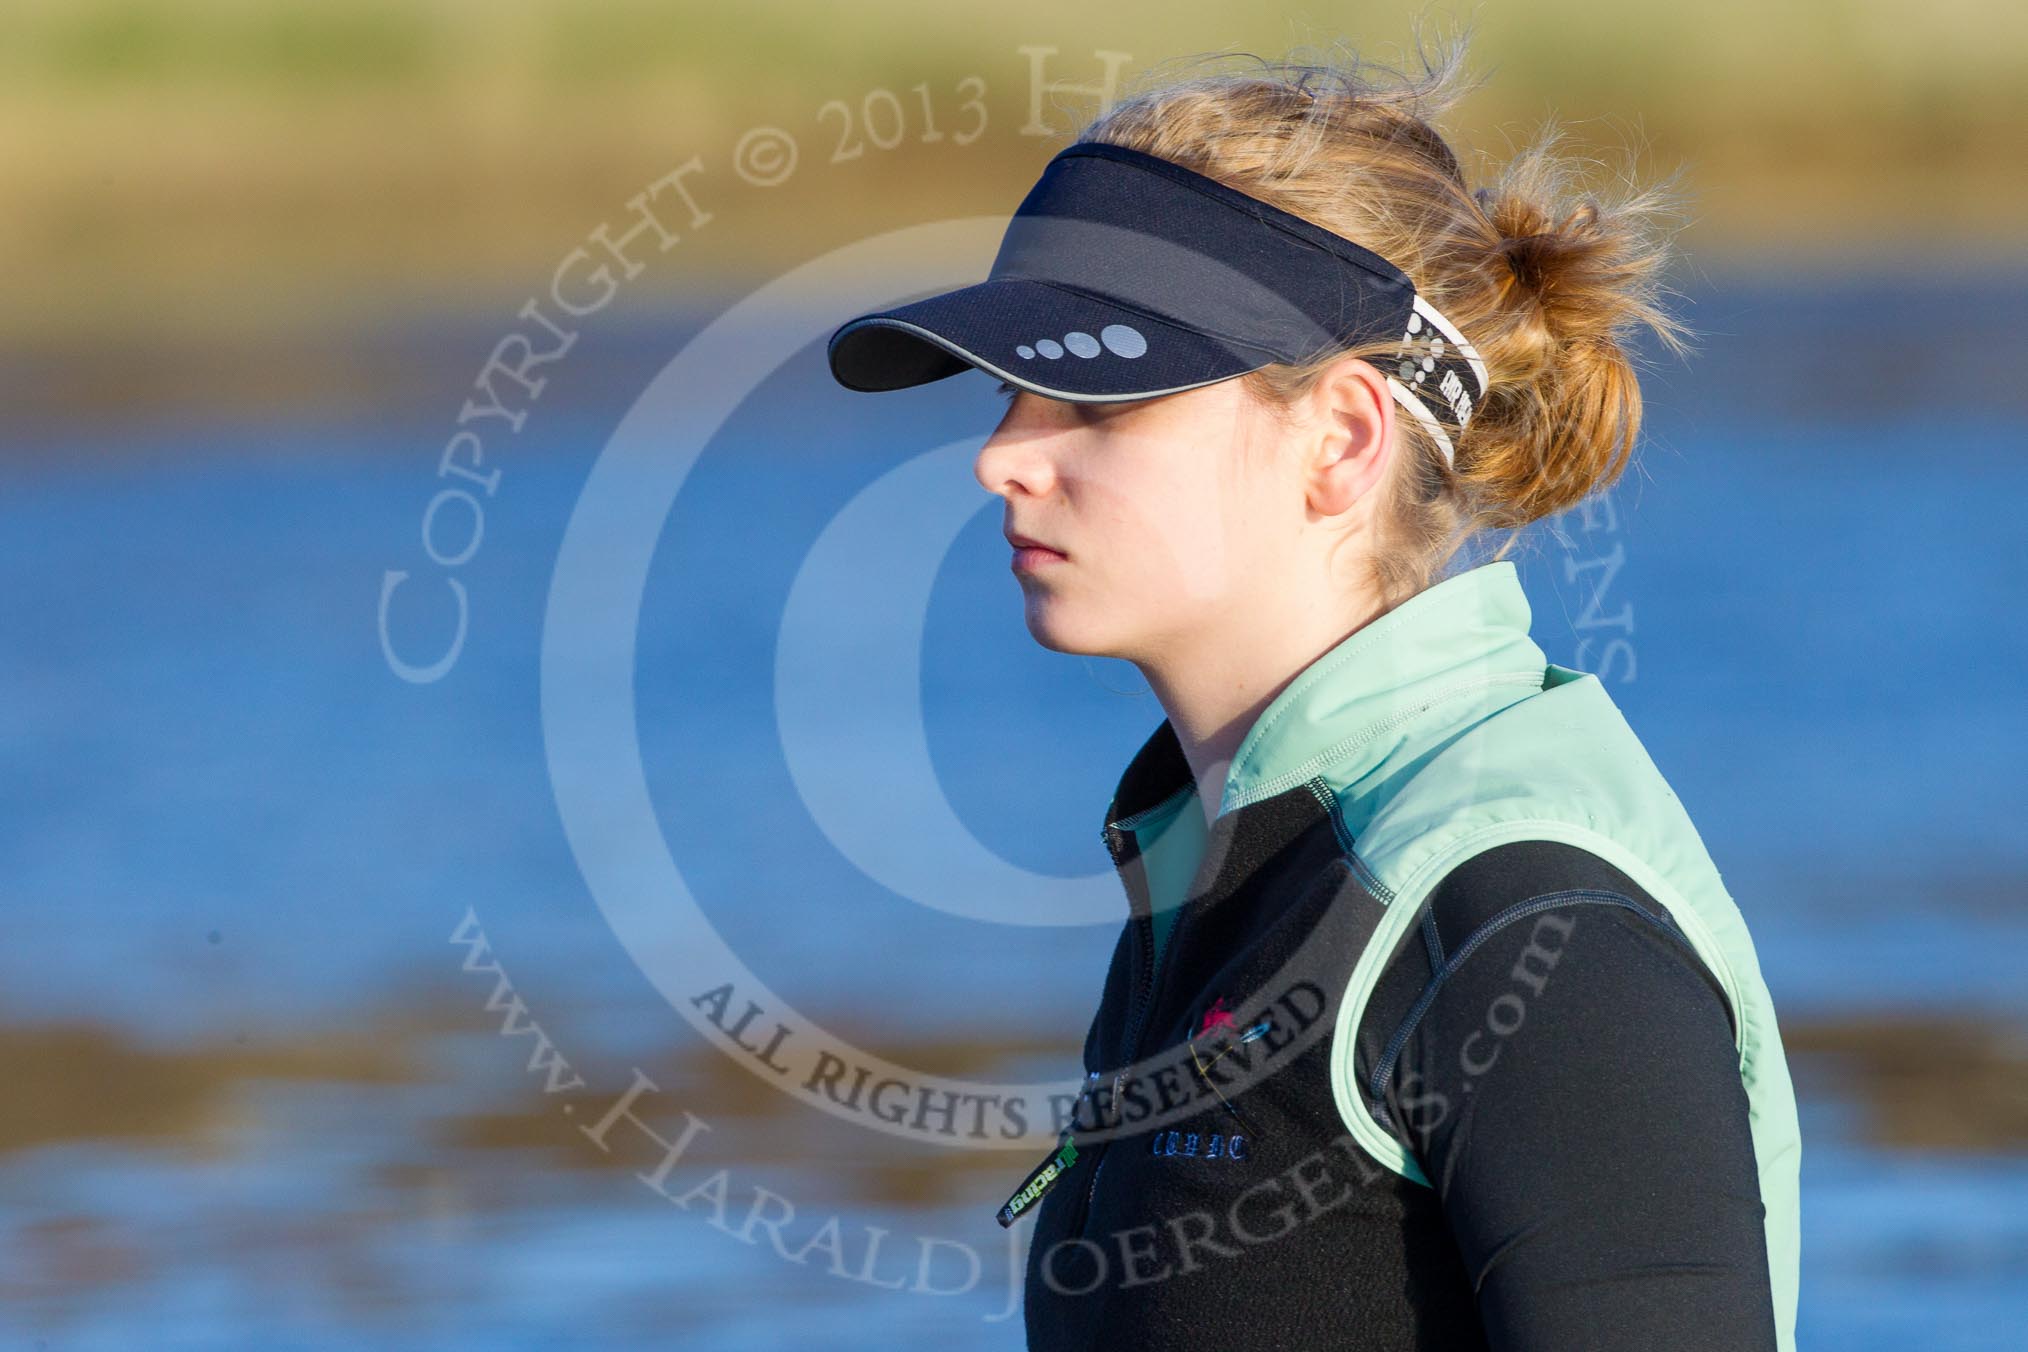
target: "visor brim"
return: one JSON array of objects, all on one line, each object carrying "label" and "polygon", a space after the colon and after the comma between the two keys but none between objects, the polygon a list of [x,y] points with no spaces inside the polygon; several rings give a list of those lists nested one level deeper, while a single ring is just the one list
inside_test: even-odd
[{"label": "visor brim", "polygon": [[977,368],[1045,397],[1076,402],[1115,402],[1152,398],[1226,380],[1275,362],[1275,356],[1249,345],[1183,328],[1081,291],[1031,279],[994,279],[849,321],[833,333],[827,348],[833,377],[850,390],[877,392],[913,387]]}]

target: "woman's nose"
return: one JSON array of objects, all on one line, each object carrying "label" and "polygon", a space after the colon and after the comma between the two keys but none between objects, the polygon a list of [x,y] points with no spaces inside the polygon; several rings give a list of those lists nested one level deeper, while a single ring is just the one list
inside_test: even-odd
[{"label": "woman's nose", "polygon": [[1034,496],[1045,496],[1051,489],[1054,473],[1049,454],[1047,433],[1023,422],[1012,410],[979,451],[974,464],[975,477],[987,492],[1009,498],[1018,493]]}]

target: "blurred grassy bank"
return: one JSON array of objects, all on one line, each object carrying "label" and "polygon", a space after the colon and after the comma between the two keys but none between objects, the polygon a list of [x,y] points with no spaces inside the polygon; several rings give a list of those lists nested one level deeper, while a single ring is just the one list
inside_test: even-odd
[{"label": "blurred grassy bank", "polygon": [[[1411,32],[1408,7],[1238,7],[1201,1],[1099,8],[1058,0],[995,8],[887,0],[840,8],[788,3],[497,3],[490,0],[14,0],[0,12],[0,257],[8,280],[0,317],[0,359],[70,360],[132,344],[230,352],[449,312],[510,315],[601,222],[624,226],[627,200],[697,156],[693,188],[715,218],[630,284],[630,300],[724,291],[875,231],[954,215],[1009,212],[1043,161],[1098,109],[1096,96],[1070,91],[1044,98],[1046,132],[1031,124],[1030,47],[1049,48],[1049,77],[1091,83],[1116,51],[1128,84],[1161,62],[1217,50],[1276,56],[1341,42],[1396,63]],[[1643,176],[1688,164],[1693,217],[1682,243],[1703,269],[1853,270],[1855,261],[1914,246],[1916,268],[2023,257],[2028,215],[2028,12],[1998,0],[1938,0],[1917,10],[1879,0],[1775,5],[1719,0],[1692,9],[1570,0],[1494,1],[1477,9],[1472,65],[1491,79],[1453,118],[1451,130],[1485,170],[1552,112],[1570,122],[1574,148],[1606,158],[1631,145]],[[800,150],[783,183],[759,186],[732,165],[741,134],[762,124],[788,131]],[[1474,14],[1462,4],[1430,11],[1440,21]]]},{"label": "blurred grassy bank", "polygon": [[[257,1090],[291,1086],[403,1087],[451,1082],[454,1091],[436,1099],[430,1121],[410,1121],[406,1144],[451,1150],[541,1148],[567,1167],[634,1167],[634,1163],[587,1148],[540,1079],[509,1080],[518,1063],[510,1045],[488,1050],[497,1029],[438,998],[366,1007],[367,1029],[291,1033],[270,1029],[259,1036],[160,1045],[108,1024],[0,1021],[0,1070],[25,1089],[0,1106],[0,1156],[66,1143],[180,1145],[201,1155],[224,1152],[258,1114]],[[1988,1154],[2028,1149],[2028,1047],[2012,1027],[1971,1015],[1885,1009],[1789,1020],[1782,1032],[1790,1054],[1816,1094],[1845,1104],[1853,1138],[1880,1150]],[[841,1139],[834,1120],[802,1108],[714,1048],[688,1041],[654,1052],[650,1079],[726,1117],[770,1123],[770,1130],[729,1133],[724,1146],[749,1161],[821,1158],[846,1140],[856,1166],[842,1181],[862,1201],[919,1204],[957,1200],[957,1183],[972,1172],[1005,1173],[1007,1148],[924,1152],[913,1142],[858,1131]],[[928,1075],[1021,1077],[1063,1051],[1054,1041],[1016,1031],[994,1040],[929,1037],[900,1046],[868,1029],[852,1029],[851,1039]],[[586,1032],[552,1015],[545,1027],[568,1047],[591,1041]],[[597,1085],[626,1084],[626,1066],[591,1071]],[[596,1114],[599,1090],[570,1094]],[[850,1011],[836,1011],[828,1026],[850,1028]]]}]

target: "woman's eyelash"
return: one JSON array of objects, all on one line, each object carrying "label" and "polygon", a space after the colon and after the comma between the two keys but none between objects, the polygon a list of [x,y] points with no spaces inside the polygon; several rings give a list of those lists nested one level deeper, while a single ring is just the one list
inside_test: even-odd
[{"label": "woman's eyelash", "polygon": [[1002,397],[1011,398],[1019,394],[1019,389],[1006,380],[1002,380],[998,383],[996,392]]}]

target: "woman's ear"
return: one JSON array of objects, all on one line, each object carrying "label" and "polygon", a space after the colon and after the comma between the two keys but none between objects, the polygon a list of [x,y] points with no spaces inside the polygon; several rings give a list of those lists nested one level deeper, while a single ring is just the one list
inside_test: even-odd
[{"label": "woman's ear", "polygon": [[1393,436],[1394,402],[1382,373],[1368,361],[1348,356],[1329,366],[1320,376],[1310,392],[1308,504],[1321,515],[1334,516],[1344,513],[1372,490],[1385,472]]}]

